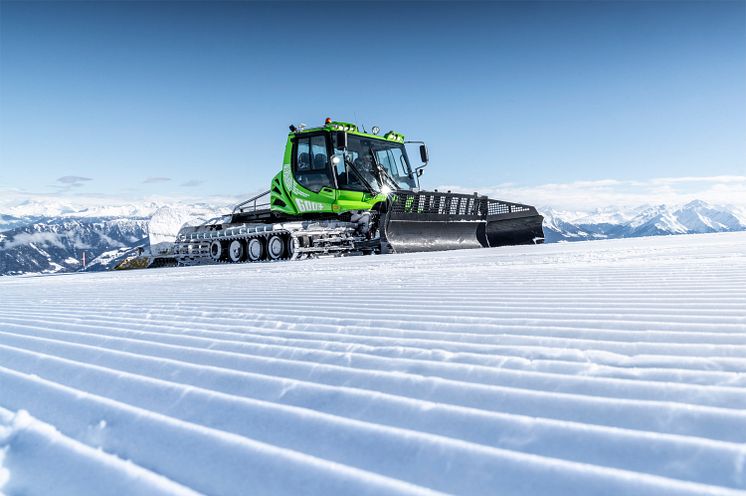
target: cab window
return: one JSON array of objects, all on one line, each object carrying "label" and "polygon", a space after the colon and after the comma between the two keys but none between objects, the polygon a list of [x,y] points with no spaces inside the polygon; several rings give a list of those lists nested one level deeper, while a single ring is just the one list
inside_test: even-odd
[{"label": "cab window", "polygon": [[[358,175],[346,162],[342,153],[338,153],[338,157],[339,159],[335,171],[337,178],[338,189],[352,191],[368,192],[369,190],[360,179]],[[347,160],[353,164],[359,158],[359,154],[353,150],[348,150],[347,156]]]},{"label": "cab window", "polygon": [[295,177],[298,183],[304,187],[314,192],[318,192],[324,187],[333,187],[328,166],[329,163],[325,136],[320,135],[304,138],[300,138],[297,140],[295,160]]}]

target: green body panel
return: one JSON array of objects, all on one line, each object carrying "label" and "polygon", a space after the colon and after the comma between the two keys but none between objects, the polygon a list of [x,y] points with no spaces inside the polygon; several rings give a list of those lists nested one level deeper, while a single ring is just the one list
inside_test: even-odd
[{"label": "green body panel", "polygon": [[322,127],[307,129],[301,132],[291,132],[288,137],[284,154],[282,169],[272,180],[270,191],[270,208],[274,211],[294,216],[306,214],[327,213],[340,214],[351,211],[370,210],[377,204],[386,200],[387,196],[381,193],[374,196],[369,193],[357,191],[337,190],[325,187],[318,192],[314,192],[306,188],[296,181],[292,171],[293,138],[320,131],[345,131],[349,134],[385,141],[403,142],[403,135],[391,131],[382,136],[359,132],[354,124],[339,122],[335,121]]},{"label": "green body panel", "polygon": [[378,203],[386,200],[386,195],[381,194],[374,196],[370,194],[356,191],[337,190],[337,204],[339,209],[338,212],[343,212],[355,210],[369,210]]}]

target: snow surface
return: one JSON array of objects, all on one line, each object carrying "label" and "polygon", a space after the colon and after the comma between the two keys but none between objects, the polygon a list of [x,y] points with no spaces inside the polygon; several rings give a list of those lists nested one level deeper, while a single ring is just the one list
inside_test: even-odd
[{"label": "snow surface", "polygon": [[231,265],[0,279],[0,493],[13,494],[286,494],[673,495],[746,494],[746,232],[612,240],[435,253],[360,257],[247,265]]}]

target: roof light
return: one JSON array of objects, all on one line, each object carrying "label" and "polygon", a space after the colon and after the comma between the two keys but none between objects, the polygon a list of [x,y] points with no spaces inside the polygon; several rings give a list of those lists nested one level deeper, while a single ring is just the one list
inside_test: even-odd
[{"label": "roof light", "polygon": [[325,120],[325,125],[328,125],[332,123],[332,119],[329,117],[328,116]]},{"label": "roof light", "polygon": [[373,126],[372,130],[372,134],[377,135],[379,134],[380,130],[381,129],[377,126]]}]

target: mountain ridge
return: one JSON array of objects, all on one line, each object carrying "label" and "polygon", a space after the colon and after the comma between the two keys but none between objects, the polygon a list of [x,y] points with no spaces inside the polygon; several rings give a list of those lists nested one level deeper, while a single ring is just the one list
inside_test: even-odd
[{"label": "mountain ridge", "polygon": [[[0,275],[12,275],[83,271],[83,255],[85,251],[87,271],[110,270],[123,258],[138,248],[170,242],[185,222],[197,223],[230,211],[230,207],[206,203],[170,203],[144,202],[102,206],[98,208],[87,206],[80,208],[69,204],[52,206],[53,215],[41,215],[43,205],[27,203],[9,213],[0,213]],[[538,208],[544,217],[546,243],[698,233],[741,231],[746,229],[746,209],[734,206],[713,205],[698,199],[682,205],[645,205],[632,208],[607,207],[589,211],[561,211],[550,207]]]},{"label": "mountain ridge", "polygon": [[584,213],[560,211],[549,208],[539,209],[545,218],[544,227],[547,242],[576,241],[595,239],[610,239],[665,235],[739,231],[746,230],[746,211],[739,207],[723,205],[715,205],[699,200],[695,200],[683,205],[647,205],[626,209],[617,209],[609,207],[589,213]]}]

